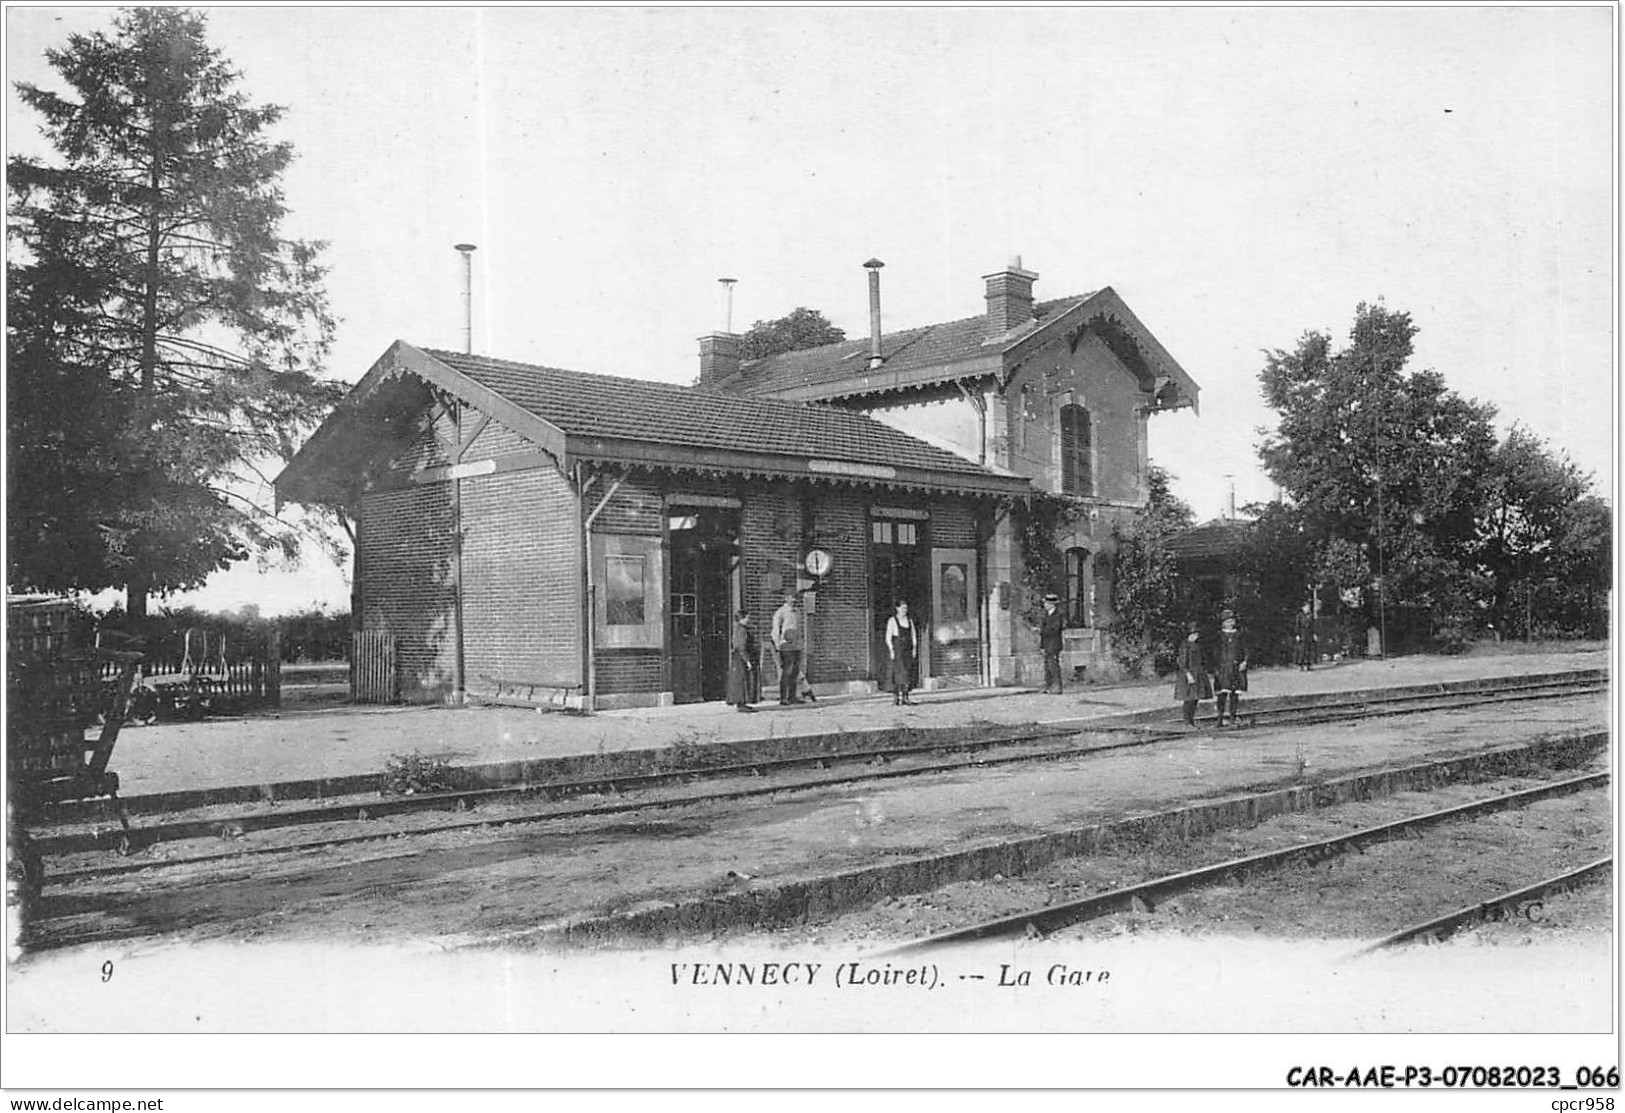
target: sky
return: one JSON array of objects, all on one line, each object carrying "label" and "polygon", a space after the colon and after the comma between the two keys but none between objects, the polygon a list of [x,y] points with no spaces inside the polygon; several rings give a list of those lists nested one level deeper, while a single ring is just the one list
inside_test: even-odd
[{"label": "sky", "polygon": [[[535,8],[531,7],[209,8],[211,39],[237,67],[250,99],[287,107],[277,131],[299,154],[284,180],[289,235],[328,241],[329,294],[341,322],[329,373],[355,382],[394,339],[456,349],[463,343],[462,264],[452,244],[474,242],[474,348],[484,355],[682,383],[698,374],[697,337],[724,327],[723,276],[734,277],[734,329],[808,305],[858,337],[869,329],[865,259],[880,257],[887,331],[982,313],[984,276],[1020,254],[1042,300],[1112,286],[1201,387],[1201,411],[1156,416],[1149,449],[1202,520],[1276,493],[1257,463],[1258,431],[1274,422],[1257,389],[1264,356],[1314,329],[1344,341],[1362,300],[1410,312],[1419,330],[1411,369],[1436,368],[1456,392],[1496,405],[1503,430],[1518,420],[1596,475],[1598,492],[1613,499],[1614,10],[1610,7],[1304,7],[1261,8]],[[9,83],[57,84],[42,55],[72,32],[107,27],[111,8],[10,7],[6,13],[7,151],[39,153],[36,125]],[[262,572],[251,563],[174,602],[278,612],[316,603],[346,607],[345,573],[314,552],[296,572]]]}]

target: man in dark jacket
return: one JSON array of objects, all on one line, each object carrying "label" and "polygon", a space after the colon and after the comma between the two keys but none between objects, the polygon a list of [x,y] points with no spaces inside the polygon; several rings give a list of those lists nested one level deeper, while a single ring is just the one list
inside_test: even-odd
[{"label": "man in dark jacket", "polygon": [[1294,630],[1294,662],[1300,671],[1310,671],[1317,655],[1315,622],[1312,603],[1306,601],[1295,619]]},{"label": "man in dark jacket", "polygon": [[1218,727],[1224,727],[1227,713],[1232,727],[1239,727],[1239,693],[1248,689],[1249,654],[1246,637],[1239,628],[1234,612],[1227,609],[1221,615],[1221,630],[1215,647],[1213,688],[1217,699]]},{"label": "man in dark jacket", "polygon": [[1040,623],[1040,646],[1044,659],[1045,681],[1044,693],[1062,694],[1062,679],[1060,657],[1064,642],[1063,637],[1064,617],[1059,608],[1059,596],[1053,592],[1044,595],[1044,613]]}]

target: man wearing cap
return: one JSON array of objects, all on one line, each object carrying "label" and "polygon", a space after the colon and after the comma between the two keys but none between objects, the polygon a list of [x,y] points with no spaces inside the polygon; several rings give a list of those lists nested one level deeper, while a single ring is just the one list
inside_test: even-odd
[{"label": "man wearing cap", "polygon": [[798,594],[791,592],[784,595],[782,605],[776,610],[771,621],[770,634],[779,664],[779,705],[800,704],[799,681],[804,641]]},{"label": "man wearing cap", "polygon": [[1060,654],[1063,648],[1064,617],[1059,608],[1059,595],[1050,591],[1043,598],[1044,612],[1040,624],[1040,646],[1044,660],[1045,682],[1044,693],[1062,694],[1062,681]]},{"label": "man wearing cap", "polygon": [[1226,608],[1221,614],[1221,629],[1216,646],[1213,688],[1217,698],[1218,726],[1224,727],[1227,713],[1232,727],[1239,727],[1239,693],[1248,689],[1248,649],[1245,635],[1239,630],[1234,612]]}]

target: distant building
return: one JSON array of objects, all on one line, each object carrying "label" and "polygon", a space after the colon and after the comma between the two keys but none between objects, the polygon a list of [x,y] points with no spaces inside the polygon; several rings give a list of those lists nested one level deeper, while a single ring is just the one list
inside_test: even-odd
[{"label": "distant building", "polygon": [[1168,538],[1166,547],[1177,563],[1182,576],[1191,586],[1193,612],[1204,616],[1215,615],[1226,605],[1234,605],[1242,589],[1241,560],[1253,523],[1247,520],[1219,518],[1181,531]]}]

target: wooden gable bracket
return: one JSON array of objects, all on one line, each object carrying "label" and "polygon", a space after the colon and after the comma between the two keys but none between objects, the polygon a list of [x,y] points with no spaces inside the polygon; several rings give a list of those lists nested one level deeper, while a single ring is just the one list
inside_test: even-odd
[{"label": "wooden gable bracket", "polygon": [[[584,528],[589,531],[599,514],[603,511],[619,489],[630,476],[632,469],[629,465],[617,476],[592,511],[586,516]],[[584,496],[590,482],[582,484],[582,493]],[[592,479],[598,478],[596,471]]]},{"label": "wooden gable bracket", "polygon": [[963,380],[955,379],[954,384],[967,401],[969,401],[978,416],[978,464],[985,466],[987,454],[987,399],[980,391],[973,392],[968,388]]},{"label": "wooden gable bracket", "polygon": [[460,442],[455,455],[455,462],[460,462],[492,419],[490,414],[479,410],[479,418],[472,428],[462,435]]}]

